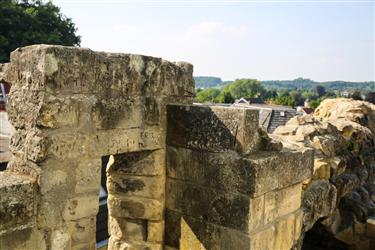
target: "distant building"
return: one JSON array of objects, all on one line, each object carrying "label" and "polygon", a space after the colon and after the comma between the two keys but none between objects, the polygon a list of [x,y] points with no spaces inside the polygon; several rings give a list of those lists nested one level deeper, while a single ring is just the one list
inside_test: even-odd
[{"label": "distant building", "polygon": [[266,103],[262,100],[264,99],[258,98],[242,98],[235,100],[235,104],[264,104]]},{"label": "distant building", "polygon": [[341,94],[341,96],[344,97],[349,98],[350,96],[350,92],[349,92],[345,90],[346,91],[342,91]]},{"label": "distant building", "polygon": [[309,107],[304,107],[300,106],[296,108],[297,115],[303,115],[310,114],[314,112],[314,109]]},{"label": "distant building", "polygon": [[233,104],[233,106],[246,108],[251,109],[259,110],[259,126],[261,127],[269,133],[273,133],[276,128],[284,125],[293,117],[297,115],[296,110],[289,106],[273,105],[261,103],[256,103],[252,104],[247,102],[244,102],[242,97],[239,101],[242,100],[241,102],[237,102]]}]

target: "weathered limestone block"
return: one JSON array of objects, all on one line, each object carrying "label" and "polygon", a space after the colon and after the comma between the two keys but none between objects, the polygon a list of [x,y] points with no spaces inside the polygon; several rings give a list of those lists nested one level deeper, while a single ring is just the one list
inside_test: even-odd
[{"label": "weathered limestone block", "polygon": [[302,190],[302,183],[301,183],[279,190],[273,191],[265,194],[265,206],[264,204],[265,212],[265,224],[269,223],[284,215],[291,213],[299,209],[301,204]]},{"label": "weathered limestone block", "polygon": [[190,104],[194,96],[194,80],[192,75],[193,67],[187,63],[173,63],[157,58],[137,55],[94,52],[88,49],[46,45],[37,45],[18,49],[11,56],[11,63],[1,69],[1,77],[12,83],[12,88],[9,98],[9,117],[16,130],[11,143],[11,149],[14,156],[9,168],[13,172],[31,176],[37,182],[40,196],[35,200],[38,210],[36,217],[36,227],[44,233],[43,243],[50,248],[94,249],[95,216],[98,210],[98,194],[100,182],[101,163],[100,157],[113,154],[108,168],[109,182],[109,213],[116,218],[129,218],[146,221],[145,234],[148,238],[146,243],[136,242],[131,239],[124,241],[112,240],[114,248],[135,248],[140,247],[158,249],[162,248],[164,224],[165,172],[166,108],[167,103],[181,103]]},{"label": "weathered limestone block", "polygon": [[[35,45],[18,49],[11,54],[11,65],[8,71],[9,79],[12,83],[27,82],[32,85],[48,92],[63,93],[99,93],[105,96],[112,95],[118,93],[125,96],[130,95],[136,96],[139,95],[151,96],[155,95],[170,95],[179,96],[192,95],[194,92],[194,81],[192,77],[193,65],[186,63],[172,63],[158,58],[138,55],[95,52],[84,48],[68,47],[52,45]],[[22,74],[17,76],[16,72],[29,72],[29,74]],[[38,62],[37,68],[33,63]]]},{"label": "weathered limestone block", "polygon": [[136,152],[131,152],[122,154],[112,155],[109,160],[107,167],[107,171],[109,175],[123,175],[146,176],[159,176],[165,174],[165,152],[164,148],[159,150],[147,150]]},{"label": "weathered limestone block", "polygon": [[194,218],[190,216],[180,214],[167,209],[166,214],[166,235],[165,242],[166,246],[178,249],[212,249],[216,250],[223,249],[249,249],[250,244],[248,235],[236,230],[216,225],[205,221],[201,219]]},{"label": "weathered limestone block", "polygon": [[164,220],[162,221],[148,221],[147,226],[147,241],[151,242],[155,242],[159,243],[163,242],[164,238],[165,223]]},{"label": "weathered limestone block", "polygon": [[11,232],[13,233],[5,234],[0,236],[0,248],[3,249],[21,250],[30,249],[47,250],[46,239],[46,235],[34,227],[35,228],[27,228],[22,230]]},{"label": "weathered limestone block", "polygon": [[253,192],[253,180],[254,178],[252,166],[242,159],[239,154],[231,150],[215,153],[204,151],[171,146],[167,146],[167,177],[175,179],[194,183],[200,185],[230,192],[237,192],[249,195]]},{"label": "weathered limestone block", "polygon": [[314,167],[313,178],[316,179],[330,179],[331,175],[331,167],[329,163],[320,158],[315,158],[314,161]]},{"label": "weathered limestone block", "polygon": [[118,239],[132,241],[146,241],[148,236],[147,231],[147,225],[148,221],[143,219],[118,218],[109,216],[109,232],[112,238],[113,237],[114,237]]},{"label": "weathered limestone block", "polygon": [[62,230],[57,230],[51,233],[51,250],[70,250],[71,248],[71,244],[70,235]]},{"label": "weathered limestone block", "polygon": [[265,224],[265,204],[265,195],[263,195],[256,198],[251,199],[250,202],[250,209],[249,228],[249,232],[253,231],[262,226]]},{"label": "weathered limestone block", "polygon": [[265,152],[260,152],[243,158],[234,151],[229,150],[218,153],[168,146],[167,149],[167,176],[170,178],[192,182],[201,185],[231,192],[237,192],[256,197],[275,189],[291,185],[302,181],[310,177],[313,168],[312,157],[313,150],[307,150],[304,152],[286,149],[277,153]]},{"label": "weathered limestone block", "polygon": [[40,129],[32,128],[27,130],[20,129],[15,131],[11,136],[9,148],[12,153],[16,156],[20,158],[29,160],[33,162],[40,162],[46,159],[49,142],[47,136]]},{"label": "weathered limestone block", "polygon": [[111,237],[110,241],[112,241],[110,245],[115,243],[115,246],[120,247],[128,247],[126,249],[148,249],[147,246],[151,247],[151,249],[159,249],[162,245],[164,233],[164,221],[150,221],[143,219],[117,218],[115,217],[109,217],[109,230]]},{"label": "weathered limestone block", "polygon": [[86,242],[89,242],[93,240],[93,235],[95,235],[96,227],[96,218],[94,217],[90,217],[92,218],[82,218],[78,220],[74,221],[69,221],[67,222],[68,232],[71,238],[71,244],[72,246],[76,246]]},{"label": "weathered limestone block", "polygon": [[275,244],[273,249],[291,249],[292,246],[294,241],[294,230],[295,218],[294,214],[292,214],[280,220],[275,223]]},{"label": "weathered limestone block", "polygon": [[330,216],[334,211],[336,207],[337,197],[337,191],[334,185],[333,185],[326,180],[318,180],[313,182],[305,192],[303,198],[302,202],[304,213],[304,217],[303,221],[305,229],[305,231],[309,230],[318,219],[322,217]]},{"label": "weathered limestone block", "polygon": [[146,198],[136,197],[117,197],[109,195],[108,199],[108,203],[109,213],[112,216],[122,218],[144,219],[151,220],[162,220],[163,218],[164,202],[158,200]]},{"label": "weathered limestone block", "polygon": [[311,176],[313,168],[313,151],[308,149],[302,151],[292,150],[287,148],[275,154],[271,152],[259,152],[253,155],[249,155],[244,159],[252,166],[253,172],[252,178],[253,184],[253,192],[252,197],[256,197],[270,191],[283,188],[303,181],[307,179]]},{"label": "weathered limestone block", "polygon": [[30,177],[31,178],[36,181],[40,175],[41,171],[40,167],[35,163],[18,157],[13,155],[13,156],[8,163],[7,167],[7,171],[18,174]]},{"label": "weathered limestone block", "polygon": [[206,188],[185,182],[170,180],[168,180],[166,190],[167,195],[166,202],[166,207],[169,209],[194,218],[204,218],[207,222],[235,229],[246,232],[248,231],[250,215],[250,198],[243,195],[226,192],[209,188]]},{"label": "weathered limestone block", "polygon": [[252,235],[250,235],[250,250],[267,249],[267,250],[276,249],[275,247],[274,249],[275,241],[275,225],[271,225],[261,231],[256,233]]},{"label": "weathered limestone block", "polygon": [[102,163],[101,158],[91,158],[85,159],[81,159],[75,167],[75,173],[76,185],[74,190],[76,194],[97,192],[100,184],[101,172]]},{"label": "weathered limestone block", "polygon": [[76,197],[69,199],[65,205],[65,208],[63,214],[63,218],[67,221],[72,220],[76,220],[82,218],[95,216],[98,212],[99,203],[98,196],[97,194],[85,194],[85,196]]},{"label": "weathered limestone block", "polygon": [[36,207],[36,189],[34,181],[30,178],[12,173],[8,172],[0,172],[0,235],[1,235],[33,227],[35,223]]},{"label": "weathered limestone block", "polygon": [[343,118],[364,125],[368,126],[373,133],[375,133],[375,105],[368,102],[358,101],[351,99],[341,98],[339,99],[328,99],[324,100],[314,113],[314,116],[320,118],[334,120],[334,119]]},{"label": "weathered limestone block", "polygon": [[118,154],[128,152],[159,149],[163,147],[163,136],[158,126],[145,129],[136,128],[130,129],[108,130],[103,130],[95,134],[75,133],[70,131],[68,132],[53,133],[48,136],[49,145],[47,153],[53,157],[61,159],[74,158],[79,158],[83,156],[90,157],[100,157],[104,155]]},{"label": "weathered limestone block", "polygon": [[143,177],[145,176],[128,176],[114,175],[110,175],[107,180],[107,187],[110,193],[120,195],[123,197],[128,196],[134,196],[162,200],[164,197],[165,181],[165,177],[161,176]]},{"label": "weathered limestone block", "polygon": [[167,108],[168,129],[167,138],[167,145],[178,146],[194,149],[216,152],[227,150],[233,150],[244,153],[251,149],[254,145],[255,136],[258,130],[258,112],[254,110],[233,108],[221,107],[170,105]]}]

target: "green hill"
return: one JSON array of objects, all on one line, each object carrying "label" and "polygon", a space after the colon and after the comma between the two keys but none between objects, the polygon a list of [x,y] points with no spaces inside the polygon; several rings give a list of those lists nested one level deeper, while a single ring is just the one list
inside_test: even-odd
[{"label": "green hill", "polygon": [[[344,91],[353,92],[354,90],[358,90],[364,93],[371,91],[375,91],[375,81],[367,82],[359,82],[337,81],[319,82],[308,79],[302,78],[298,78],[293,80],[268,80],[262,81],[263,86],[268,90],[278,90],[282,89],[291,90],[298,90],[296,89],[305,90],[315,90],[317,85],[321,85],[328,91]],[[208,76],[200,76],[198,77],[194,77],[196,82],[196,88],[208,88],[212,87],[217,88],[221,88],[232,81],[223,82],[220,78],[216,77]]]}]

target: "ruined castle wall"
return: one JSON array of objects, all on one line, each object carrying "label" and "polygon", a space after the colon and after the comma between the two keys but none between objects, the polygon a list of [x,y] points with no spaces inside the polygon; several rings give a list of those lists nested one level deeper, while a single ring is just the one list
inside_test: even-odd
[{"label": "ruined castle wall", "polygon": [[302,224],[301,198],[302,192],[302,182],[311,177],[313,165],[312,150],[307,149],[298,151],[286,148],[281,149],[280,144],[272,141],[258,127],[258,111],[248,109],[198,106],[170,105],[168,110],[167,153],[166,218],[165,245],[171,249],[290,249],[299,237]]},{"label": "ruined castle wall", "polygon": [[194,84],[191,65],[186,63],[171,63],[158,58],[125,54],[112,54],[70,47],[40,45],[21,48],[12,53],[10,63],[0,66],[0,76],[13,84],[9,98],[8,115],[15,130],[10,143],[12,158],[6,171],[0,173],[0,249],[95,249],[95,225],[98,203],[102,157],[108,155],[107,176],[110,239],[108,249],[211,249],[300,249],[306,232],[318,224],[337,238],[355,249],[371,249],[375,241],[374,221],[367,218],[375,213],[375,106],[369,103],[345,99],[325,100],[313,115],[294,118],[270,136],[258,127],[258,111],[247,109],[190,105],[194,94]]},{"label": "ruined castle wall", "polygon": [[283,141],[284,145],[288,145],[295,148],[308,147],[314,150],[314,165],[313,176],[305,185],[301,207],[304,213],[303,224],[300,241],[302,245],[305,233],[318,223],[329,234],[348,245],[352,249],[373,249],[375,245],[375,233],[371,231],[372,225],[370,216],[375,216],[375,105],[367,102],[348,99],[329,99],[322,102],[314,114],[300,117],[295,117],[284,126],[276,130],[273,137]]},{"label": "ruined castle wall", "polygon": [[[153,249],[161,249],[163,241],[165,182],[165,157],[166,103],[191,103],[194,90],[194,82],[192,76],[192,65],[185,63],[171,63],[158,58],[135,55],[102,53],[84,49],[56,46],[39,45],[17,49],[12,55],[5,76],[12,85],[8,107],[9,120],[16,130],[11,139],[10,146],[13,156],[6,173],[0,175],[1,191],[1,201],[0,214],[10,220],[0,231],[0,242],[2,247],[13,249],[95,249],[95,217],[98,211],[98,198],[100,183],[101,156],[112,155],[107,174],[109,191],[108,203],[110,218],[110,249],[120,249],[131,246],[139,248],[149,246]],[[22,223],[15,217],[8,196],[12,196],[18,207],[23,207],[15,211],[28,213]],[[3,182],[14,178],[14,182]],[[7,225],[18,225],[14,229]]]}]

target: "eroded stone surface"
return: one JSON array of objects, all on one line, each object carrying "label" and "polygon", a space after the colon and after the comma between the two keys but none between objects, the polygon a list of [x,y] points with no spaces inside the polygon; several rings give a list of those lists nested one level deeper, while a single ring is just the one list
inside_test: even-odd
[{"label": "eroded stone surface", "polygon": [[35,184],[32,179],[16,175],[6,172],[0,172],[0,222],[0,235],[12,232],[13,231],[27,229],[35,225],[36,202],[36,193]]}]

